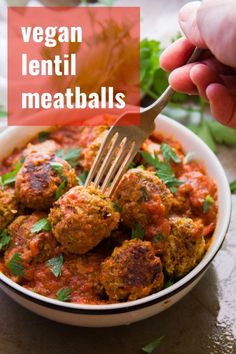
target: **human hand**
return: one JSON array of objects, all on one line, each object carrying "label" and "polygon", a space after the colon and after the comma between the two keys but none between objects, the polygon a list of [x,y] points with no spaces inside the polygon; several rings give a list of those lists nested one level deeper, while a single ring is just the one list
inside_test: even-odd
[{"label": "human hand", "polygon": [[[163,69],[167,71],[171,71],[169,78],[169,82],[174,90],[190,94],[198,94],[203,98],[209,101],[212,114],[221,123],[232,127],[236,127],[236,4],[235,0],[203,0],[203,2],[197,1],[191,2],[187,4],[180,10],[179,17],[179,22],[186,38],[182,38],[175,42],[166,49],[161,56],[160,60],[160,64]],[[207,49],[206,53],[201,60],[196,63],[184,65],[187,61],[195,46]]]}]

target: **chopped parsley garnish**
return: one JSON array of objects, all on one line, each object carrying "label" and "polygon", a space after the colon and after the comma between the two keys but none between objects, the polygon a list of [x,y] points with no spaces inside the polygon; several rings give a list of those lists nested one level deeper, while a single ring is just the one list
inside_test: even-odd
[{"label": "chopped parsley garnish", "polygon": [[142,351],[146,353],[151,354],[155,351],[160,344],[164,337],[165,336],[160,336],[162,337],[157,338],[143,347],[142,346]]},{"label": "chopped parsley garnish", "polygon": [[22,258],[20,254],[21,253],[15,253],[7,265],[7,267],[11,273],[12,275],[16,276],[20,276],[20,277],[24,276],[24,266],[22,264]]},{"label": "chopped parsley garnish", "polygon": [[143,240],[145,235],[145,231],[143,227],[139,224],[138,223],[135,227],[135,228],[132,229],[131,238],[134,239],[138,239],[136,238]]},{"label": "chopped parsley garnish", "polygon": [[174,283],[174,281],[170,279],[168,279],[164,284],[164,288],[167,288],[173,285]]},{"label": "chopped parsley garnish", "polygon": [[76,167],[79,164],[80,150],[79,148],[73,148],[66,151],[63,149],[58,150],[56,153],[57,156],[60,157],[69,163],[72,167]]},{"label": "chopped parsley garnish", "polygon": [[112,205],[113,205],[113,209],[117,212],[121,212],[121,209],[117,203],[113,202]]},{"label": "chopped parsley garnish", "polygon": [[173,194],[177,191],[177,187],[183,183],[182,181],[178,180],[175,176],[174,171],[173,171],[169,162],[161,162],[158,157],[155,151],[154,153],[154,157],[152,156],[147,152],[141,152],[142,157],[143,157],[148,164],[154,166],[156,169],[156,174],[166,185],[170,190]]},{"label": "chopped parsley garnish", "polygon": [[185,165],[196,159],[196,154],[193,152],[188,152],[186,156],[184,157],[183,162]]},{"label": "chopped parsley garnish", "polygon": [[57,200],[63,195],[63,191],[67,184],[67,179],[65,178],[61,183],[58,188],[55,194],[55,200]]},{"label": "chopped parsley garnish", "polygon": [[66,301],[70,300],[70,296],[72,291],[71,288],[67,287],[68,288],[62,288],[57,291],[56,295],[56,299],[60,301],[66,302]]},{"label": "chopped parsley garnish", "polygon": [[51,162],[50,164],[52,169],[57,172],[59,176],[62,176],[63,168],[63,164],[59,162]]},{"label": "chopped parsley garnish", "polygon": [[18,162],[20,163],[17,163],[13,171],[12,171],[1,176],[1,184],[3,188],[6,185],[14,183],[16,181],[16,177],[18,173],[22,166],[22,163]]},{"label": "chopped parsley garnish", "polygon": [[61,270],[63,263],[63,257],[62,255],[58,255],[58,256],[47,261],[47,265],[50,269],[52,273],[53,273],[55,277],[59,277],[61,274]]},{"label": "chopped parsley garnish", "polygon": [[49,138],[50,132],[42,131],[44,132],[40,132],[38,135],[38,140],[39,142],[43,142]]},{"label": "chopped parsley garnish", "polygon": [[206,213],[208,212],[211,206],[214,202],[214,199],[209,195],[207,195],[204,200],[203,203],[203,212]]},{"label": "chopped parsley garnish", "polygon": [[39,233],[41,231],[50,231],[51,229],[51,224],[47,218],[43,218],[41,219],[32,226],[31,231],[33,233]]},{"label": "chopped parsley garnish", "polygon": [[152,241],[157,243],[163,240],[164,240],[164,236],[160,233],[159,233],[155,235],[153,239],[154,240]]},{"label": "chopped parsley garnish", "polygon": [[0,234],[0,251],[6,247],[9,243],[10,241],[10,237],[8,233],[7,229],[4,229]]},{"label": "chopped parsley garnish", "polygon": [[141,190],[143,195],[143,199],[145,202],[149,200],[149,196],[147,190],[145,186],[141,187]]},{"label": "chopped parsley garnish", "polygon": [[230,189],[232,193],[235,193],[236,191],[236,180],[235,180],[231,182],[230,185]]},{"label": "chopped parsley garnish", "polygon": [[165,143],[162,143],[160,148],[163,156],[163,158],[165,162],[169,162],[171,160],[175,162],[176,163],[180,163],[181,161],[180,159],[175,152],[171,146]]},{"label": "chopped parsley garnish", "polygon": [[85,183],[88,175],[88,172],[83,172],[77,177],[78,183],[80,186],[84,186]]}]

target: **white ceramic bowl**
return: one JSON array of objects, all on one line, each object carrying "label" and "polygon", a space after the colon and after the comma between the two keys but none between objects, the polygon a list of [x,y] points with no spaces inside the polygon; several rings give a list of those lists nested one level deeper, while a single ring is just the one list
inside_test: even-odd
[{"label": "white ceramic bowl", "polygon": [[[213,177],[217,183],[219,207],[218,219],[212,243],[209,249],[199,264],[188,274],[172,286],[159,292],[138,300],[119,304],[99,305],[86,305],[60,302],[54,299],[50,299],[30,291],[13,282],[4,275],[0,273],[0,286],[4,292],[17,302],[28,309],[44,317],[63,323],[80,326],[97,327],[115,326],[129,324],[149,317],[159,313],[171,306],[188,293],[197,283],[205,273],[209,265],[219,250],[222,244],[226,234],[230,219],[231,207],[231,197],[228,183],[223,169],[217,158],[207,145],[194,134],[190,131],[180,124],[166,117],[160,116],[157,121],[158,130],[167,135],[171,135],[181,142],[186,153],[193,150],[197,155],[198,159],[204,166],[208,175]],[[45,130],[45,127],[13,127],[8,129],[0,135],[0,161],[11,152],[13,148],[22,146],[40,131]]]}]

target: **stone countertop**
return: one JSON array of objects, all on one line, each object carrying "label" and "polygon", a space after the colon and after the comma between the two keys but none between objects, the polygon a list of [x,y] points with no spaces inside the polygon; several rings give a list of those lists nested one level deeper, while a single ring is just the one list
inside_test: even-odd
[{"label": "stone countertop", "polygon": [[[169,309],[154,317],[132,325],[114,328],[95,329],[70,327],[47,320],[29,312],[12,301],[1,290],[0,295],[0,354],[40,354],[45,353],[66,354],[135,354],[141,353],[140,348],[157,337],[165,336],[157,351],[158,354],[236,354],[236,348],[236,203],[236,195],[232,195],[233,205],[231,223],[225,242],[206,274],[200,282],[186,297]],[[158,23],[164,23],[164,17],[158,22],[159,15],[158,8],[165,17],[166,11],[170,11],[170,19],[176,17],[176,11],[185,1],[173,0],[166,3],[160,0],[118,0],[118,2],[127,5],[135,4],[144,6],[145,18],[150,14],[150,21],[153,25],[154,32],[158,30]],[[236,179],[236,148],[220,147],[218,156],[224,167],[229,180]],[[163,29],[162,36],[168,34]],[[153,11],[154,5],[157,10]]]}]

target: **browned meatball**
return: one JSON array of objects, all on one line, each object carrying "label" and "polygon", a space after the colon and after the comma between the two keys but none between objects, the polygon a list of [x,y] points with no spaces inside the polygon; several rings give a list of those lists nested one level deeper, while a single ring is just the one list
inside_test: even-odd
[{"label": "browned meatball", "polygon": [[85,171],[89,171],[91,168],[95,158],[104,139],[107,132],[108,131],[105,131],[98,135],[96,139],[84,149],[82,150],[81,159],[81,164],[83,168]]},{"label": "browned meatball", "polygon": [[[77,184],[76,175],[74,170],[67,162],[53,154],[45,154],[35,153],[28,156],[17,176],[15,188],[16,190],[16,195],[20,202],[30,209],[39,210],[46,210],[50,208],[55,200],[62,194]],[[58,196],[58,187],[60,192]]]},{"label": "browned meatball", "polygon": [[160,258],[156,256],[150,242],[146,241],[142,241],[138,239],[124,241],[123,246],[115,248],[115,249],[111,256],[104,261],[101,266],[101,277],[100,275],[101,282],[105,289],[110,301],[116,302],[117,301],[135,300],[146,296],[156,291],[159,291],[163,286],[164,277],[162,271],[162,267]]},{"label": "browned meatball", "polygon": [[22,157],[26,157],[31,154],[35,153],[39,153],[44,154],[53,153],[60,149],[60,145],[58,144],[53,140],[48,139],[48,140],[45,141],[41,143],[35,144],[29,143],[26,148],[27,149],[24,149],[22,153]]},{"label": "browned meatball", "polygon": [[138,168],[129,170],[123,177],[116,190],[114,196],[114,200],[121,210],[121,218],[126,225],[131,228],[138,224],[145,226],[149,224],[155,223],[156,220],[167,216],[172,202],[172,195],[161,179],[158,178],[153,172],[147,171]]},{"label": "browned meatball", "polygon": [[13,188],[6,188],[2,191],[0,187],[0,231],[4,229],[10,222],[12,222],[17,215],[21,208],[20,207],[17,201],[15,194],[15,192]]},{"label": "browned meatball", "polygon": [[202,258],[205,251],[205,241],[203,235],[203,226],[201,222],[195,222],[189,218],[175,217],[171,219],[171,233],[166,240],[166,246],[163,257],[163,265],[170,276],[180,277],[188,273],[200,260]]},{"label": "browned meatball", "polygon": [[92,187],[86,188],[79,186],[73,188],[59,199],[51,210],[49,215],[49,219],[52,225],[53,232],[58,241],[61,243],[68,252],[82,254],[93,248],[102,240],[110,235],[113,229],[117,227],[119,220],[119,213],[114,210],[113,207],[112,202],[99,191]]},{"label": "browned meatball", "polygon": [[4,255],[5,262],[7,265],[14,254],[19,253],[22,259],[25,264],[43,262],[54,256],[57,252],[58,246],[57,242],[51,231],[46,231],[42,230],[36,233],[32,233],[32,228],[40,219],[45,218],[45,214],[40,212],[36,212],[31,215],[20,216],[16,218],[16,220],[10,224],[8,228],[8,232],[10,236],[10,242],[9,246]]}]

